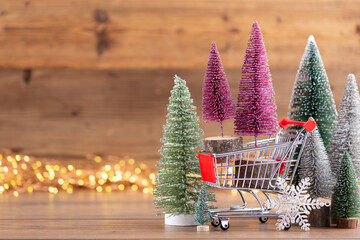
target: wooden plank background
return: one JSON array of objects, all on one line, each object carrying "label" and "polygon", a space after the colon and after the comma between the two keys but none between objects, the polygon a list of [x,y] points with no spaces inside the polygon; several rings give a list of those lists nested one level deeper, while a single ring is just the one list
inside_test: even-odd
[{"label": "wooden plank background", "polygon": [[322,54],[326,61],[327,67],[358,66],[360,51],[359,45],[360,37],[360,0],[304,0],[300,1],[280,0],[243,0],[239,1],[227,0],[152,0],[61,0],[14,0],[0,2],[0,66],[11,68],[42,68],[63,67],[93,69],[142,68],[201,68],[205,66],[211,41],[217,41],[226,68],[236,68],[241,66],[244,52],[253,20],[258,20],[263,32],[271,66],[276,68],[281,67],[296,67],[308,36],[313,34],[322,48]]},{"label": "wooden plank background", "polygon": [[[37,155],[76,158],[87,153],[127,155],[143,161],[154,160],[158,158],[159,140],[162,135],[162,126],[165,122],[166,106],[173,83],[173,76],[176,73],[187,81],[200,117],[201,110],[201,90],[203,82],[203,70],[182,70],[176,69],[160,70],[53,70],[34,70],[28,82],[24,80],[22,71],[16,70],[0,71],[0,88],[2,92],[0,96],[0,146],[10,148],[14,151]],[[287,110],[296,69],[274,69],[272,73],[279,118],[286,116]],[[328,72],[337,103],[340,101],[348,70],[332,70]],[[240,73],[240,69],[230,69],[227,74],[234,99],[236,96]],[[201,123],[207,137],[220,134],[220,126],[216,123],[205,124]],[[233,120],[227,120],[224,126],[226,134],[233,134]],[[360,71],[354,72],[359,76]]]},{"label": "wooden plank background", "polygon": [[[341,97],[347,74],[351,72],[360,78],[360,0],[308,0],[298,1],[276,0],[272,1],[260,0],[223,1],[213,0],[153,0],[62,0],[20,0],[0,1],[0,104],[0,147],[38,156],[52,156],[64,158],[76,158],[87,153],[127,155],[145,162],[158,159],[159,140],[162,134],[162,126],[165,122],[166,106],[175,73],[187,80],[199,114],[201,110],[201,92],[203,77],[211,42],[217,42],[232,91],[235,100],[244,54],[252,23],[256,19],[262,28],[273,78],[279,118],[286,114],[294,79],[308,36],[313,33],[319,46],[329,77],[337,104]],[[219,126],[215,123],[202,126],[207,136],[219,135]],[[226,121],[225,132],[232,135],[232,121]]]}]

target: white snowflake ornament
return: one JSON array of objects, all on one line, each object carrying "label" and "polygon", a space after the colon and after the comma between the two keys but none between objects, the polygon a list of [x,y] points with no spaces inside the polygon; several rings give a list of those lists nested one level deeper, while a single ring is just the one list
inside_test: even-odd
[{"label": "white snowflake ornament", "polygon": [[317,209],[324,206],[330,206],[330,202],[323,202],[319,200],[309,198],[310,194],[307,194],[307,189],[310,184],[309,178],[302,179],[300,183],[296,186],[288,186],[284,179],[278,177],[276,184],[280,191],[278,195],[270,201],[268,199],[265,203],[265,207],[274,209],[280,218],[275,225],[278,231],[290,228],[291,224],[298,223],[301,228],[306,231],[310,230],[310,225],[308,222],[308,215],[310,214],[310,210]]}]

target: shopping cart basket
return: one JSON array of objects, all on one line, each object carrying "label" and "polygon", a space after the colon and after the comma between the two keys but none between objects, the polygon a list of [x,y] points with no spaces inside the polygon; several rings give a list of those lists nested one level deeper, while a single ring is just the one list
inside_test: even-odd
[{"label": "shopping cart basket", "polygon": [[[256,145],[252,142],[243,144],[243,148],[239,151],[220,153],[199,153],[199,160],[202,178],[207,184],[213,187],[223,189],[237,189],[243,204],[240,206],[232,206],[227,209],[219,209],[211,210],[211,222],[214,227],[220,226],[222,230],[226,230],[230,227],[229,222],[229,217],[259,217],[260,222],[265,223],[269,217],[279,215],[268,212],[272,209],[264,207],[263,202],[259,196],[261,192],[271,203],[271,198],[269,193],[279,194],[279,190],[276,185],[276,181],[279,177],[283,179],[291,186],[307,139],[307,134],[313,130],[316,126],[315,122],[311,120],[306,122],[290,121],[287,117],[278,122],[281,128],[274,138],[258,141]],[[260,207],[254,208],[246,207],[247,203],[244,193],[245,191],[255,198]],[[282,132],[289,124],[302,126],[301,130],[297,131],[295,135]]]}]

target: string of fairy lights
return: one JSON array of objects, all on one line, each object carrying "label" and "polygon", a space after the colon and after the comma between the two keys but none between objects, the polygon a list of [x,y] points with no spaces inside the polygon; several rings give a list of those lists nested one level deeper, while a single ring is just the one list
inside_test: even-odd
[{"label": "string of fairy lights", "polygon": [[[60,191],[64,191],[71,195],[75,189],[91,189],[100,192],[127,191],[125,190],[136,191],[141,191],[145,194],[151,194],[155,185],[155,174],[144,163],[136,164],[134,158],[127,158],[125,159],[112,156],[107,156],[103,157],[90,155],[86,157],[86,161],[73,161],[75,164],[67,164],[62,161],[58,161],[54,159],[37,158],[26,155],[7,153],[0,153],[0,194],[11,193],[16,197],[25,192],[32,193],[35,191],[47,191],[55,195]],[[85,162],[87,163],[83,168],[80,164]],[[76,162],[80,166],[75,166]]]}]

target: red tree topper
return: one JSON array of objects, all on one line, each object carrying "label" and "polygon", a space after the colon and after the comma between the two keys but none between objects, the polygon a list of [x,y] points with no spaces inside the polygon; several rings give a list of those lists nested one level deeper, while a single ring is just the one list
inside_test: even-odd
[{"label": "red tree topper", "polygon": [[219,53],[216,46],[215,42],[213,42],[211,48],[204,81],[203,92],[202,106],[203,118],[204,122],[220,122],[221,128],[221,136],[223,136],[223,121],[234,117],[236,110],[235,104],[233,100],[220,57]]},{"label": "red tree topper", "polygon": [[235,119],[235,134],[242,135],[255,136],[255,143],[257,139],[257,136],[266,135],[271,135],[277,131],[277,120],[275,100],[270,71],[262,36],[258,23],[255,21],[253,24],[250,39],[249,39],[243,66],[242,69],[242,75],[239,87],[238,104]]}]

